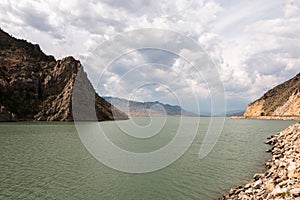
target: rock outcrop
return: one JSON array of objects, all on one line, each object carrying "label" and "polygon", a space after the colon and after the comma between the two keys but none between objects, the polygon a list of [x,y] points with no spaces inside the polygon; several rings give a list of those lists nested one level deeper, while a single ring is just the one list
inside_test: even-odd
[{"label": "rock outcrop", "polygon": [[244,114],[244,118],[250,118],[273,119],[291,119],[300,120],[300,73],[293,78],[275,87],[267,92],[259,99],[248,105],[248,106]]},{"label": "rock outcrop", "polygon": [[258,199],[284,199],[289,200],[296,199],[300,199],[300,122],[290,126],[286,129],[282,131],[278,134],[273,136],[267,143],[273,145],[271,150],[272,154],[272,159],[266,163],[266,171],[261,174],[255,174],[252,181],[244,186],[237,187],[230,190],[229,194],[225,195],[220,199],[243,199],[247,200]]},{"label": "rock outcrop", "polygon": [[[72,92],[75,79],[79,71],[83,69],[82,65],[72,57],[67,57],[57,61],[53,56],[48,56],[43,53],[38,45],[29,43],[24,40],[19,40],[0,30],[0,117],[0,121],[36,120],[37,121],[73,121],[72,110]],[[93,88],[95,96],[95,109],[98,120],[128,119],[126,114],[116,109],[97,94]],[[90,84],[85,73],[83,74],[89,84]]]}]

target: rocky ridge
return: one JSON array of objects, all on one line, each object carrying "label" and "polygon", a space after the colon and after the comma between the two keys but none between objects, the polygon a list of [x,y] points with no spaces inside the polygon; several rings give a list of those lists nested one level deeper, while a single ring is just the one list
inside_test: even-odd
[{"label": "rocky ridge", "polygon": [[300,120],[300,73],[291,79],[275,87],[267,92],[259,99],[248,105],[248,106],[244,114],[245,118],[271,119],[286,119],[290,120],[292,119],[296,120]]},{"label": "rocky ridge", "polygon": [[284,199],[289,200],[296,199],[300,200],[300,122],[290,126],[276,135],[272,136],[266,143],[274,146],[271,148],[272,155],[272,159],[265,164],[266,170],[263,174],[255,174],[252,181],[245,185],[236,188],[232,188],[229,193],[220,199],[243,199],[247,200],[266,199]]},{"label": "rocky ridge", "polygon": [[[46,55],[43,53],[38,45],[30,43],[24,40],[16,39],[0,29],[0,121],[17,121],[21,120],[48,121],[73,121],[72,110],[72,92],[75,79],[79,71],[84,69],[79,61],[70,56],[56,61],[54,57]],[[92,87],[95,98],[95,109],[98,121],[99,120],[128,119],[127,115],[115,108],[98,95]],[[84,72],[82,76],[89,83],[87,76]]]}]

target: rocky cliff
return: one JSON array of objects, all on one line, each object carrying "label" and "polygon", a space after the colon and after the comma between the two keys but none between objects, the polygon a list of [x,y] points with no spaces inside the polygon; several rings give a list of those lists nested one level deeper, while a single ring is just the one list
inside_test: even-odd
[{"label": "rocky cliff", "polygon": [[275,119],[293,119],[300,120],[300,73],[293,78],[277,86],[267,92],[259,99],[248,105],[248,106],[244,114],[244,118],[252,118]]},{"label": "rocky cliff", "polygon": [[[61,60],[56,61],[54,57],[46,55],[43,53],[38,45],[29,43],[24,40],[19,40],[0,30],[0,121],[36,120],[37,121],[73,121],[72,110],[72,93],[73,87],[77,73],[83,68],[80,62],[71,57],[67,57]],[[95,109],[98,120],[127,119],[127,115],[116,109],[97,94],[93,89],[95,96]],[[89,82],[85,73],[83,73],[85,79]]]}]

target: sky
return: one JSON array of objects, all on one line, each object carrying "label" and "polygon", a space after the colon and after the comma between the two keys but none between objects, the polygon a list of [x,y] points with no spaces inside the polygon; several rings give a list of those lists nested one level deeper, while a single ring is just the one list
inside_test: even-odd
[{"label": "sky", "polygon": [[212,96],[217,100],[222,92],[221,85],[225,91],[226,109],[231,110],[242,110],[246,108],[247,104],[258,98],[271,88],[295,76],[300,70],[300,1],[294,0],[262,0],[258,1],[218,0],[176,0],[172,1],[110,0],[76,0],[52,1],[30,0],[19,1],[15,0],[1,0],[0,5],[0,12],[1,28],[16,37],[25,39],[33,43],[38,43],[45,53],[53,55],[58,59],[71,55],[80,60],[98,93],[107,96],[111,95],[143,101],[153,101],[158,100],[165,103],[178,104],[189,110],[195,110],[197,105],[204,112],[209,112],[211,108]]}]

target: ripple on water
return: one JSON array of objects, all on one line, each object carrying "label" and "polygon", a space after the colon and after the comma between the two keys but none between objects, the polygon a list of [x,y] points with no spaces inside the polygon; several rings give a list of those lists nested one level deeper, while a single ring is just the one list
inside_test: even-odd
[{"label": "ripple on water", "polygon": [[[273,134],[283,129],[293,122],[244,120],[227,120],[221,136],[217,144],[211,153],[205,159],[199,160],[198,153],[206,128],[201,129],[194,143],[182,157],[168,167],[159,171],[145,174],[130,174],[118,172],[103,165],[94,159],[84,148],[76,134],[74,124],[70,123],[0,123],[0,183],[0,199],[125,199],[210,199],[218,197],[223,192],[233,186],[241,183],[246,179],[251,178],[253,173],[262,169],[266,155],[265,151],[267,146],[263,143],[269,135]],[[175,127],[169,125],[170,129],[164,131],[173,131]]]}]

